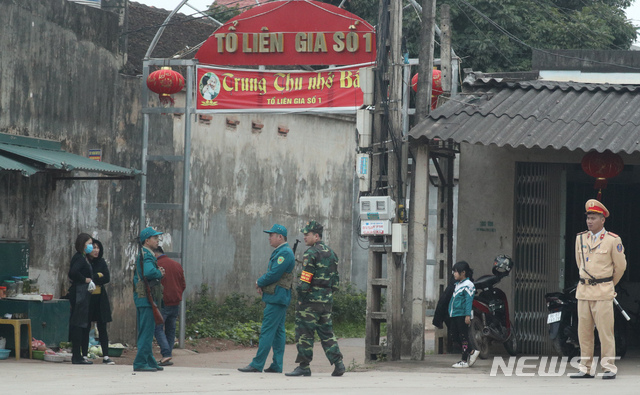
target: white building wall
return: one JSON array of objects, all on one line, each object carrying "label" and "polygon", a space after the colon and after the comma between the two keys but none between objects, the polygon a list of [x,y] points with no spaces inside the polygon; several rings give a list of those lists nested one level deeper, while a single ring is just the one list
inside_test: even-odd
[{"label": "white building wall", "polygon": [[[354,242],[353,208],[357,198],[355,171],[355,118],[346,116],[325,116],[286,114],[220,114],[198,116],[192,126],[192,144],[188,266],[186,271],[189,294],[197,292],[202,284],[208,285],[215,295],[224,295],[234,292],[252,294],[256,278],[265,272],[272,249],[263,231],[278,222],[288,228],[290,246],[299,238],[298,259],[306,249],[300,230],[308,220],[315,219],[324,225],[324,239],[340,258],[339,269],[342,281],[356,281],[358,287],[364,289],[366,282],[367,251]],[[176,156],[182,154],[185,116],[174,118],[174,143]],[[174,231],[172,250],[179,250],[181,234]],[[181,188],[176,188],[175,202],[181,200]],[[176,185],[180,185],[181,172],[176,172]],[[359,262],[352,259],[355,254]]]}]

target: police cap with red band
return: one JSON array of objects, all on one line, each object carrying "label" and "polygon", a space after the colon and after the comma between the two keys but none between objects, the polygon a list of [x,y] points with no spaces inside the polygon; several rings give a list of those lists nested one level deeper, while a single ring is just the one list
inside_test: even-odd
[{"label": "police cap with red band", "polygon": [[586,202],[585,206],[586,214],[594,213],[601,214],[606,218],[609,217],[609,212],[607,208],[599,201],[595,199],[591,199]]}]

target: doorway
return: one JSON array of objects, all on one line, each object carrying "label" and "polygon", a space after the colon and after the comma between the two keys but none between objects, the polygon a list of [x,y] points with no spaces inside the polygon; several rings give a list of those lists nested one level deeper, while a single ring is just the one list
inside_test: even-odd
[{"label": "doorway", "polygon": [[[602,202],[612,214],[606,220],[605,229],[619,235],[623,243],[627,260],[627,269],[621,282],[640,282],[640,269],[635,264],[638,252],[634,245],[640,240],[640,205],[636,199],[640,194],[640,180],[637,175],[636,166],[625,166],[623,172],[616,178],[609,180],[606,188],[602,190]],[[567,236],[566,241],[567,261],[564,287],[575,285],[578,280],[578,269],[575,263],[575,235],[586,230],[584,203],[588,200],[595,198],[598,192],[593,188],[594,179],[586,175],[579,165],[572,165],[567,167],[567,212],[566,220]]]},{"label": "doorway", "polygon": [[[618,302],[629,314],[631,318],[629,328],[632,333],[640,330],[640,268],[636,263],[639,256],[638,242],[640,238],[640,206],[637,202],[637,196],[640,196],[640,166],[626,166],[619,176],[609,180],[606,188],[602,190],[602,202],[610,212],[610,217],[606,219],[605,229],[620,236],[625,249],[627,268],[624,275],[616,288]],[[596,197],[597,191],[593,189],[594,179],[586,175],[579,165],[572,165],[567,167],[567,211],[566,220],[567,236],[565,241],[566,259],[564,287],[574,286],[579,280],[578,269],[575,258],[575,235],[586,230],[584,203],[588,200]],[[640,348],[640,341],[637,336],[627,336],[627,343],[629,348]]]},{"label": "doorway", "polygon": [[516,163],[514,230],[514,245],[514,321],[520,344],[520,352],[527,354],[547,354],[551,352],[551,345],[548,339],[546,320],[548,314],[544,295],[551,290],[557,290],[559,278],[562,274],[564,253],[564,221],[561,220],[564,207],[565,172],[564,165],[540,163]]},{"label": "doorway", "polygon": [[[586,230],[584,205],[587,200],[596,197],[598,191],[593,188],[595,179],[582,172],[581,164],[516,163],[514,221],[514,258],[516,265],[514,269],[514,320],[519,336],[522,353],[543,355],[553,353],[546,322],[547,310],[544,295],[549,292],[555,292],[576,284],[579,278],[575,258],[575,234]],[[623,241],[628,267],[618,287],[618,300],[631,316],[633,325],[640,328],[640,267],[634,264],[639,253],[636,246],[640,237],[640,205],[634,197],[640,196],[640,166],[625,166],[623,172],[617,177],[608,181],[608,186],[602,192],[602,201],[612,214],[606,221],[605,228],[619,235]],[[640,347],[638,339],[633,335],[629,340],[629,346]]]}]

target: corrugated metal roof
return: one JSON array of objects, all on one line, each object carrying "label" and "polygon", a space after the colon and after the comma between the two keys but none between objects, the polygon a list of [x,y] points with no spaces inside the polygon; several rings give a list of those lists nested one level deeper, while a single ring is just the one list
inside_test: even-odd
[{"label": "corrugated metal roof", "polygon": [[20,171],[23,175],[27,177],[32,175],[39,171],[37,168],[22,163],[0,155],[0,170],[11,171]]},{"label": "corrugated metal roof", "polygon": [[0,170],[19,171],[27,177],[39,171],[54,170],[68,171],[77,170],[119,175],[131,175],[140,174],[138,170],[126,168],[91,159],[63,151],[59,142],[4,134],[0,134]]},{"label": "corrugated metal roof", "polygon": [[632,86],[541,81],[519,82],[503,82],[498,79],[475,80],[472,93],[461,95],[439,107],[410,131],[410,138],[420,141],[437,138],[475,144],[533,148],[533,147],[590,151],[591,150],[633,153],[640,150],[640,87]]}]

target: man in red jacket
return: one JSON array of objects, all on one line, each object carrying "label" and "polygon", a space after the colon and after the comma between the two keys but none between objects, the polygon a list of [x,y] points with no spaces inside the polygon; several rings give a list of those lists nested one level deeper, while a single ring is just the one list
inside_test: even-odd
[{"label": "man in red jacket", "polygon": [[163,286],[163,302],[161,308],[162,315],[164,319],[164,324],[156,325],[155,332],[155,337],[157,342],[161,349],[162,358],[159,362],[159,366],[166,366],[173,365],[172,358],[172,352],[175,340],[176,321],[179,315],[179,309],[182,299],[182,295],[186,287],[184,272],[180,264],[165,255],[162,247],[158,246],[155,250],[158,266],[164,268],[165,274],[161,281]]}]

